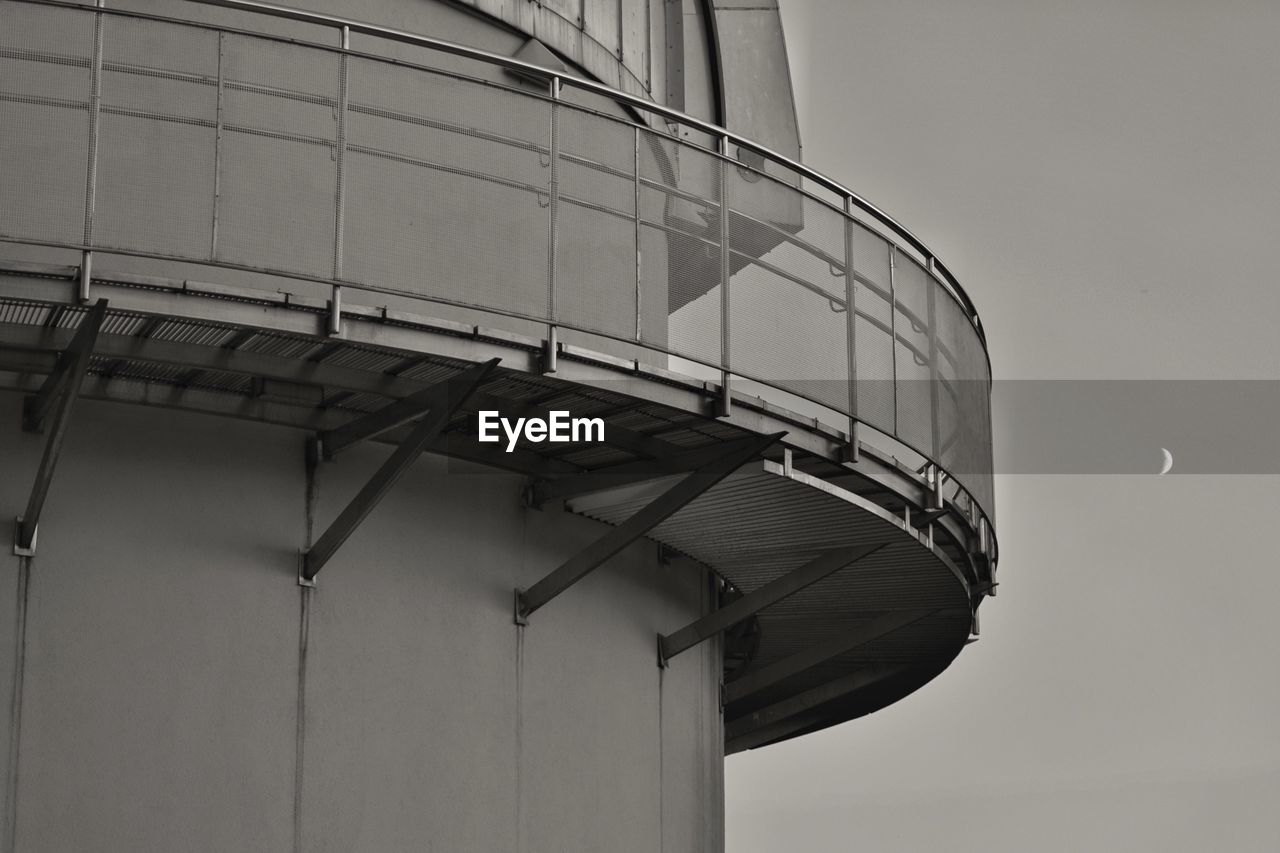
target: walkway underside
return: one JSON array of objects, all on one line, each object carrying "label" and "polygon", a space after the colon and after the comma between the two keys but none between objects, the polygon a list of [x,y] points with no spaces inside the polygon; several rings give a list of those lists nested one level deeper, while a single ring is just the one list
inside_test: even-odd
[{"label": "walkway underside", "polygon": [[[75,267],[6,263],[0,271],[0,388],[30,395],[28,426],[48,435],[47,458],[32,494],[49,485],[75,397],[167,407],[269,423],[319,436],[319,452],[337,452],[357,441],[380,441],[399,448],[343,516],[353,528],[420,450],[527,476],[524,498],[532,506],[564,509],[619,528],[647,511],[650,522],[630,529],[712,568],[723,580],[720,610],[689,626],[662,626],[654,645],[657,664],[722,631],[725,653],[724,721],[728,753],[813,731],[878,709],[915,690],[943,670],[970,638],[976,605],[993,584],[971,526],[921,475],[868,448],[848,462],[848,436],[757,399],[735,397],[728,417],[716,417],[720,387],[544,339],[369,309],[346,309],[339,334],[329,334],[327,306],[263,293],[95,271],[90,295],[108,304],[93,311]],[[573,444],[522,443],[513,451],[478,440],[475,413],[481,409],[524,418],[558,410],[606,420],[605,441]],[[34,550],[37,519],[19,532],[20,546]],[[313,580],[327,555],[313,551],[305,580]],[[337,549],[350,529],[338,528],[321,541]],[[785,431],[781,441],[758,440]]]}]

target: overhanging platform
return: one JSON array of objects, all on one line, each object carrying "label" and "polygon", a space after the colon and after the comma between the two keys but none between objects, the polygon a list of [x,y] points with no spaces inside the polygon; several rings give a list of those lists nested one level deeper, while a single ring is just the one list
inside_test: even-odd
[{"label": "overhanging platform", "polygon": [[[971,625],[970,593],[963,573],[947,555],[899,517],[845,489],[768,460],[747,465],[652,531],[650,537],[716,569],[739,593],[750,594],[794,572],[819,555],[849,547],[879,545],[873,552],[757,612],[757,643],[749,664],[728,675],[725,713],[728,751],[760,745],[874,711],[922,685],[945,667],[968,639]],[[665,479],[634,487],[623,487],[573,499],[565,505],[571,511],[612,524],[624,521],[666,487]],[[752,716],[782,701],[862,672],[888,672],[892,675],[825,697],[787,719],[800,726],[752,725]],[[733,689],[749,682],[752,675],[878,621],[887,629],[846,650],[833,643],[835,653],[774,672],[778,677],[747,692]],[[765,729],[762,741],[755,729]]]}]

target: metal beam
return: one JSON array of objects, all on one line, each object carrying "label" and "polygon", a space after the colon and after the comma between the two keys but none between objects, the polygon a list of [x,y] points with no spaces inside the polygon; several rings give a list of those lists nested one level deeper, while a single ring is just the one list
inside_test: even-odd
[{"label": "metal beam", "polygon": [[[337,412],[285,402],[268,402],[260,398],[248,399],[236,393],[200,388],[183,388],[164,382],[129,379],[113,379],[91,374],[82,384],[80,394],[82,398],[176,409],[294,428],[310,432],[319,432],[340,427],[344,420]],[[535,478],[580,472],[582,467],[517,448],[511,453],[477,441],[474,435],[465,435],[456,430],[443,434],[425,448],[427,452]],[[53,354],[27,353],[42,360],[24,364],[26,358],[19,358],[11,364],[7,354],[0,351],[0,379],[6,369],[46,366],[41,370],[18,370],[19,373],[47,373],[54,365]],[[398,445],[410,430],[401,427],[372,439],[379,444]],[[0,383],[2,389],[32,392],[37,387],[29,381]]]},{"label": "metal beam", "polygon": [[767,607],[799,591],[882,548],[885,542],[836,549],[825,553],[794,570],[768,583],[754,591],[670,634],[659,637],[660,663],[664,664],[669,659],[711,637]]},{"label": "metal beam", "polygon": [[[451,387],[450,380],[438,383],[390,404],[375,412],[359,417],[340,427],[321,433],[320,438],[325,458],[330,459],[339,452],[361,441],[373,438],[419,417],[427,412],[443,406],[455,412],[459,406],[447,398]],[[486,363],[490,370],[501,360],[495,357]]]},{"label": "metal beam", "polygon": [[566,500],[574,497],[697,469],[717,459],[733,446],[735,442],[722,442],[695,448],[680,449],[657,459],[637,460],[555,479],[536,482],[530,489],[530,503],[536,507],[555,500]]},{"label": "metal beam", "polygon": [[766,435],[758,435],[720,446],[720,454],[691,473],[632,516],[540,580],[526,591],[516,590],[516,619],[518,624],[630,544],[641,537],[718,483],[742,465],[758,456],[783,437],[785,432]]},{"label": "metal beam", "polygon": [[[97,301],[82,320],[65,349],[58,355],[56,365],[37,392],[24,400],[23,415],[23,429],[32,432],[42,432],[44,420],[61,393],[73,376],[76,366],[80,364],[83,356],[83,365],[87,367],[88,355],[92,354],[105,315],[107,300],[103,299]],[[83,378],[82,370],[78,378]]]},{"label": "metal beam", "polygon": [[0,371],[10,372],[20,374],[35,374],[39,375],[50,374],[57,368],[58,363],[57,354],[45,352],[7,349],[0,347]]},{"label": "metal beam", "polygon": [[410,433],[311,548],[304,553],[301,572],[304,580],[312,581],[337,550],[380,501],[428,444],[438,437],[455,411],[480,384],[487,379],[498,360],[494,359],[459,373],[444,383],[443,398],[448,403],[436,407],[412,429]]},{"label": "metal beam", "polygon": [[884,613],[879,617],[757,670],[748,672],[725,686],[724,703],[728,705],[799,673],[821,664],[935,613],[938,610],[918,609]]},{"label": "metal beam", "polygon": [[907,671],[905,666],[889,667],[866,667],[812,689],[780,701],[754,712],[726,723],[725,730],[726,752],[739,751],[768,743],[821,721],[821,715],[807,713],[829,702],[844,698]]},{"label": "metal beam", "polygon": [[[252,352],[103,333],[95,346],[95,354],[104,357],[183,366],[205,370],[261,377],[397,398],[407,397],[425,386],[421,382],[369,371]],[[60,350],[69,346],[70,333],[66,330],[47,329],[19,324],[0,324],[0,342],[17,349]]]},{"label": "metal beam", "polygon": [[59,365],[46,381],[34,399],[42,401],[23,411],[26,416],[36,415],[36,424],[42,424],[50,400],[54,400],[53,420],[25,511],[17,525],[15,549],[29,554],[33,551],[41,515],[60,453],[68,424],[71,408],[79,393],[80,385],[87,371],[94,343],[106,314],[107,300],[101,299],[96,302],[81,322],[64,357],[59,360]]}]

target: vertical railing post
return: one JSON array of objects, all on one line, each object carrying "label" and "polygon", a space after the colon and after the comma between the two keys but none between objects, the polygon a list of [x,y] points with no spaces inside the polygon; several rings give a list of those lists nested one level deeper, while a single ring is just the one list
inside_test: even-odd
[{"label": "vertical railing post", "polygon": [[90,287],[92,279],[92,269],[93,253],[88,250],[83,250],[81,254],[81,263],[78,282],[78,298],[80,302],[90,302]]},{"label": "vertical railing post", "polygon": [[897,325],[898,309],[896,297],[896,246],[888,243],[889,275],[890,327],[891,343],[892,397],[892,432],[895,438],[898,434],[898,387],[899,379],[897,365]]},{"label": "vertical railing post", "polygon": [[635,255],[636,260],[635,271],[635,341],[641,341],[643,332],[642,315],[643,306],[642,297],[642,249],[640,157],[641,133],[638,124],[634,129],[633,176],[633,187]]},{"label": "vertical railing post", "polygon": [[848,387],[849,442],[844,454],[845,461],[858,462],[859,454],[857,382],[856,319],[856,303],[855,296],[856,284],[854,272],[853,245],[852,197],[846,194],[843,200],[845,297],[846,313],[847,377]]},{"label": "vertical railing post", "polygon": [[927,269],[930,274],[927,296],[930,376],[930,401],[932,436],[932,459],[936,462],[941,462],[940,406],[941,402],[939,375],[939,355],[936,307],[936,292],[939,286],[935,276],[933,256],[928,256],[927,261]]},{"label": "vertical railing post", "polygon": [[544,374],[554,374],[557,369],[558,351],[557,302],[557,287],[559,244],[559,187],[560,143],[559,119],[561,91],[561,78],[553,75],[549,82],[550,108],[549,137],[549,184],[548,189],[549,229],[546,318],[548,326],[541,369]]},{"label": "vertical railing post", "polygon": [[549,147],[550,155],[549,200],[549,234],[548,271],[548,320],[554,324],[556,317],[556,291],[559,242],[559,224],[558,220],[559,192],[560,141],[559,136],[559,102],[561,95],[561,79],[557,76],[552,76],[550,83],[551,110]]},{"label": "vertical railing post", "polygon": [[[88,125],[88,147],[86,167],[85,201],[83,227],[83,244],[86,249],[92,248],[94,239],[94,221],[96,205],[96,190],[98,169],[104,38],[104,14],[98,10],[94,15],[93,54],[91,60],[91,69]],[[105,0],[95,0],[95,7],[101,10],[105,4]],[[81,298],[87,298],[87,293],[82,293]]]},{"label": "vertical railing post", "polygon": [[209,258],[211,262],[217,260],[217,254],[221,184],[221,163],[224,127],[225,74],[224,70],[225,48],[225,32],[220,30],[217,34],[218,55],[217,60],[217,84],[216,95],[214,169],[211,232]]},{"label": "vertical railing post", "polygon": [[350,28],[344,25],[341,29],[341,46],[340,67],[335,148],[336,174],[334,236],[332,278],[334,282],[331,295],[328,331],[329,335],[339,335],[341,331],[341,285],[337,283],[343,280],[344,264],[346,172],[348,95]]},{"label": "vertical railing post", "polygon": [[721,134],[718,143],[720,157],[719,170],[719,199],[720,205],[719,230],[721,306],[721,393],[716,409],[716,417],[729,417],[732,411],[730,295],[730,210],[728,158],[729,154],[729,138]]},{"label": "vertical railing post", "polygon": [[[78,297],[81,302],[89,302],[92,276],[92,249],[94,238],[94,221],[96,205],[96,193],[100,126],[104,31],[104,14],[100,11],[94,14],[93,54],[91,60],[91,72],[89,108],[89,135],[86,168],[85,198],[82,239],[83,246],[78,287]],[[101,10],[105,5],[105,0],[95,0],[95,7]]]}]

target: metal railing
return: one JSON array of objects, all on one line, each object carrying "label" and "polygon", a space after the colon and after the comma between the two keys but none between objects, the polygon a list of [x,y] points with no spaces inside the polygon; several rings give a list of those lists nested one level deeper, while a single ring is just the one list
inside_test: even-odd
[{"label": "metal railing", "polygon": [[[989,368],[980,321],[962,287],[921,241],[891,218],[838,183],[734,133],[603,85],[494,54],[393,29],[245,0],[187,0],[245,12],[245,26],[218,26],[134,12],[33,0],[0,0],[7,31],[0,35],[0,148],[18,157],[0,177],[7,203],[0,212],[0,239],[215,265],[312,282],[330,289],[336,333],[343,288],[353,300],[377,294],[455,305],[584,332],[617,343],[621,354],[653,361],[656,353],[720,371],[726,393],[734,376],[777,388],[893,437],[949,473],[991,515]],[[257,14],[331,32],[332,43],[252,31]],[[422,50],[411,59],[379,56],[377,45],[388,41]],[[441,68],[440,55],[466,61],[464,67]],[[353,34],[369,43],[353,50]]]}]

